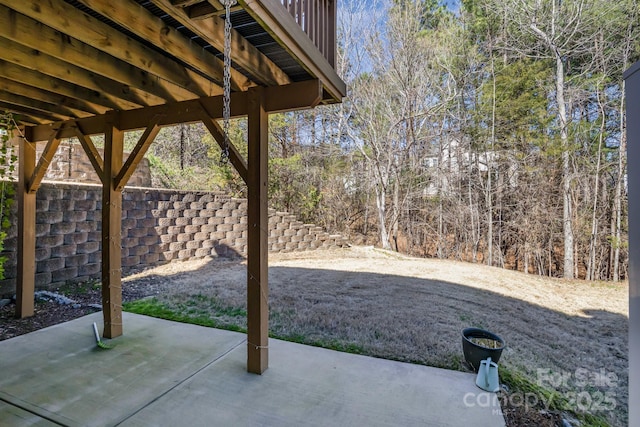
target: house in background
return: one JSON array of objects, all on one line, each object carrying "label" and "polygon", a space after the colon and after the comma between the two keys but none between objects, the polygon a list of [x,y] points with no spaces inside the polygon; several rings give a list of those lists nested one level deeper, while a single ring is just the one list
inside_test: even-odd
[{"label": "house in background", "polygon": [[519,163],[506,151],[474,150],[468,141],[461,142],[455,138],[439,143],[433,143],[433,154],[422,159],[422,165],[424,173],[429,176],[429,180],[423,190],[423,197],[434,197],[440,194],[447,194],[453,182],[461,179],[470,174],[478,174],[487,175],[491,169],[495,175],[499,172],[505,174],[506,181],[511,188],[517,188],[518,172]]}]

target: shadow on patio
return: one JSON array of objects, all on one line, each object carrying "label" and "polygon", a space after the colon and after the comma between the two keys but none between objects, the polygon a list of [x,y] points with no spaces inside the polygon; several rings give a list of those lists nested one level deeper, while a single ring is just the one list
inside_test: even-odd
[{"label": "shadow on patio", "polygon": [[271,339],[270,344],[271,368],[261,376],[246,373],[246,338],[244,334],[173,322],[125,313],[125,335],[113,341],[115,348],[104,351],[96,348],[91,329],[92,322],[100,323],[102,314],[96,313],[76,320],[1,342],[3,375],[0,381],[0,418],[6,426],[42,425],[89,426],[121,425],[125,426],[284,425],[373,425],[502,426],[505,422],[497,409],[476,403],[483,400],[471,374],[344,353]]}]

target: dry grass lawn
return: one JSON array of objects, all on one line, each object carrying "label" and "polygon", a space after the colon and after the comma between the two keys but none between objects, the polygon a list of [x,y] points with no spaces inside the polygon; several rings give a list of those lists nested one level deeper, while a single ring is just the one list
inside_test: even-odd
[{"label": "dry grass lawn", "polygon": [[[368,247],[356,247],[342,250],[270,255],[269,267],[271,324],[272,333],[310,343],[329,343],[375,356],[463,370],[460,331],[469,326],[482,327],[501,335],[507,344],[500,364],[524,372],[532,381],[536,381],[538,369],[547,369],[557,374],[564,373],[569,387],[558,386],[559,390],[585,392],[596,401],[603,392],[613,397],[617,406],[616,410],[605,414],[613,424],[625,423],[628,392],[628,284],[595,283],[553,279],[479,265],[449,261],[413,258]],[[244,261],[204,260],[170,264],[127,277],[124,282],[152,282],[159,287],[158,299],[169,307],[196,316],[209,311],[222,324],[243,324],[246,295],[246,266]],[[598,384],[598,378],[590,377],[577,388],[575,372],[580,368],[583,374],[616,374],[615,384]]]}]

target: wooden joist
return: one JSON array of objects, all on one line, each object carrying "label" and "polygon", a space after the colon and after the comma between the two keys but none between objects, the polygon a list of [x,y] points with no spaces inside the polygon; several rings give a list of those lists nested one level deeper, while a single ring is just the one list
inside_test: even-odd
[{"label": "wooden joist", "polygon": [[[112,110],[123,111],[219,95],[221,91],[222,61],[218,51],[223,50],[224,19],[220,16],[224,8],[219,0],[196,1],[186,0],[149,0],[153,5],[132,0],[77,0],[82,6],[63,0],[27,0],[19,2],[12,0],[0,0],[0,77],[43,91],[33,95],[33,90],[4,90],[18,96],[29,97],[53,106],[42,112],[43,104],[18,104],[14,110],[9,100],[2,100],[10,109],[30,117],[32,123],[80,118],[94,114],[100,115]],[[322,101],[339,100],[345,93],[345,85],[303,31],[306,21],[295,22],[291,12],[299,19],[297,7],[306,7],[310,2],[286,2],[296,10],[289,11],[276,0],[240,0],[233,10],[243,9],[275,39],[310,75],[318,77],[323,86]],[[231,52],[233,63],[231,83],[233,91],[245,91],[256,84],[270,87],[288,85],[291,81],[287,73],[272,61],[270,52],[253,45],[253,29],[246,34],[252,38],[246,39],[237,30],[232,29]],[[318,37],[324,48],[333,44],[333,34]],[[51,102],[53,93],[62,96],[61,102]],[[330,21],[326,23],[327,32],[336,31]],[[202,41],[210,45],[212,49],[201,47]]]},{"label": "wooden joist", "polygon": [[[163,99],[95,73],[46,54],[39,50],[30,48],[4,38],[0,34],[0,59],[43,74],[80,86],[89,90],[93,90],[101,93],[108,98],[120,109],[130,109],[145,106],[157,105],[163,103]],[[46,85],[42,88],[49,90],[50,86]]]},{"label": "wooden joist", "polygon": [[189,19],[193,19],[197,20],[211,18],[209,17],[215,16],[220,13],[220,9],[217,9],[208,2],[203,2],[191,6],[185,9],[185,13]]},{"label": "wooden joist", "polygon": [[203,0],[171,0],[171,2],[174,6],[183,8],[186,7],[199,3],[203,2]]},{"label": "wooden joist", "polygon": [[[224,7],[216,1],[210,1],[208,2],[204,2],[193,5],[185,9],[186,15],[191,19],[197,20],[206,19],[215,16],[222,16],[226,13]],[[230,8],[230,12],[234,12],[243,8],[241,6],[236,4]]]},{"label": "wooden joist", "polygon": [[[131,31],[137,31],[139,35],[167,53],[177,57],[211,79],[203,88],[206,96],[222,94],[223,72],[223,62],[188,39],[176,30],[168,26],[161,20],[150,13],[132,0],[78,0],[82,3],[118,24]],[[251,81],[233,68],[231,75],[231,88],[235,91],[243,91],[253,85]]]},{"label": "wooden joist", "polygon": [[[97,40],[95,44],[109,52],[97,49],[69,35],[53,29],[48,24],[55,25],[56,21],[49,15],[42,14],[37,18],[47,23],[44,24],[4,6],[0,6],[0,35],[8,39],[32,49],[37,49],[42,52],[68,63],[77,64],[85,69],[146,92],[160,98],[158,103],[191,99],[207,94],[204,89],[192,88],[193,92],[173,83],[174,79],[185,78],[189,73],[185,72],[185,76],[180,76],[179,70],[170,70],[167,58],[157,55],[148,55],[145,59],[147,63],[144,70],[137,65],[144,66],[138,58],[132,56],[130,60],[136,64],[136,66],[117,58],[139,52],[131,52],[125,48],[133,48],[135,44],[109,47],[109,41],[102,40],[102,46]],[[6,0],[0,0],[10,2],[14,8],[23,3]],[[188,87],[188,82],[182,80],[183,85]],[[118,52],[117,57],[111,55]],[[61,19],[67,20],[62,14]]]},{"label": "wooden joist", "polygon": [[[266,85],[282,85],[290,83],[289,77],[268,58],[241,36],[237,31],[232,29],[231,36],[231,57],[234,62],[249,72],[257,82]],[[175,17],[179,22],[209,43],[221,53],[224,49],[224,20],[218,16],[213,16],[205,20],[192,20],[185,10],[174,7],[169,0],[152,0],[159,8]]]},{"label": "wooden joist", "polygon": [[[199,96],[210,95],[208,91],[211,82],[171,59],[161,55],[102,22],[82,12],[61,0],[51,0],[44,2],[37,0],[24,0],[17,2],[10,0],[0,0],[0,3],[4,4],[12,9],[84,43],[123,61],[141,70],[189,91],[190,95],[171,87],[167,84],[166,89],[175,94],[176,100],[183,99],[189,99],[194,94]],[[147,12],[139,6],[134,10],[131,5],[128,9],[135,16],[136,12]]]},{"label": "wooden joist", "polygon": [[25,107],[35,111],[39,111],[61,120],[68,120],[77,116],[76,112],[73,111],[66,107],[50,103],[40,101],[29,97],[6,91],[0,89],[0,101],[21,107]]},{"label": "wooden joist", "polygon": [[79,100],[67,98],[51,92],[0,77],[0,91],[11,93],[37,101],[50,104],[54,106],[61,111],[64,111],[66,115],[70,113],[78,117],[86,117],[104,113],[104,110],[100,111],[95,110],[91,105]]},{"label": "wooden joist", "polygon": [[[45,113],[39,110],[17,104],[12,103],[3,101],[0,100],[0,110],[12,111],[14,114],[21,115],[23,114],[30,117],[40,119],[49,124],[45,125],[50,129],[50,122],[54,122],[62,120],[60,116],[50,113]],[[47,140],[48,136],[44,135],[41,140]]]},{"label": "wooden joist", "polygon": [[23,124],[25,126],[29,126],[29,127],[47,123],[47,120],[30,116],[25,114],[19,114],[15,116],[16,120]]},{"label": "wooden joist", "polygon": [[[224,10],[225,7],[220,0],[206,0],[203,2],[199,4],[207,4],[207,3],[213,7],[218,10]],[[239,6],[236,2],[236,4],[231,6],[231,8],[235,8],[239,7]]]},{"label": "wooden joist", "polygon": [[116,109],[121,108],[100,92],[81,87],[60,79],[51,77],[37,71],[22,67],[0,59],[0,75],[9,80],[29,86],[42,89],[66,98],[81,101],[95,114],[103,114],[110,109]]}]

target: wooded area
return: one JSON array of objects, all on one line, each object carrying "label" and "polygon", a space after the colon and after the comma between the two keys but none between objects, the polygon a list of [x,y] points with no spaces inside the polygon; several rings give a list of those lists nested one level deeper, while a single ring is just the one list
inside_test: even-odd
[{"label": "wooded area", "polygon": [[[350,89],[344,104],[270,116],[269,181],[270,205],[362,241],[414,255],[466,260],[543,275],[594,280],[620,280],[626,277],[628,264],[625,118],[623,71],[640,57],[640,5],[637,0],[608,1],[604,0],[465,0],[455,12],[434,0],[397,0],[394,4],[360,3],[342,4],[339,13],[339,54],[337,67]],[[181,188],[221,188],[236,193],[243,191],[242,181],[228,164],[220,164],[220,149],[201,125],[183,125],[162,131],[148,153],[158,185]],[[246,121],[236,120],[231,125],[231,141],[246,156]]]}]

